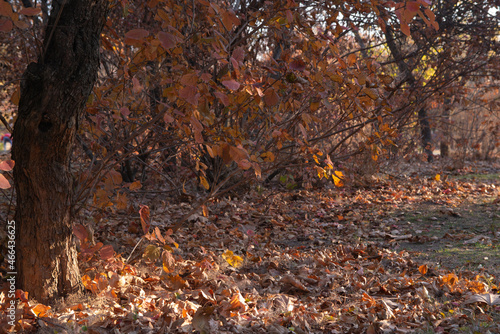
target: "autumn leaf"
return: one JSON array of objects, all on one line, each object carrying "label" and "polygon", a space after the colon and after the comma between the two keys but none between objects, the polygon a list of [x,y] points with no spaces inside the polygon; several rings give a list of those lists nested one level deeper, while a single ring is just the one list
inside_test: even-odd
[{"label": "autumn leaf", "polygon": [[1,174],[0,175],[0,189],[7,189],[11,187],[11,186],[8,180]]},{"label": "autumn leaf", "polygon": [[267,89],[264,96],[264,102],[269,106],[273,106],[279,103],[280,100],[278,95],[274,89]]},{"label": "autumn leaf", "polygon": [[10,171],[14,168],[15,162],[12,160],[8,160],[0,162],[0,170],[3,171]]},{"label": "autumn leaf", "polygon": [[210,187],[210,186],[208,182],[204,176],[200,176],[199,179],[200,177],[200,183],[207,191]]},{"label": "autumn leaf", "polygon": [[106,261],[112,258],[114,258],[113,257],[115,253],[112,245],[107,245],[105,246],[104,246],[100,249],[99,254],[102,260]]},{"label": "autumn leaf", "polygon": [[157,36],[157,37],[160,42],[162,47],[166,50],[168,50],[176,46],[177,42],[177,37],[169,33],[168,33],[161,31],[160,31]]},{"label": "autumn leaf", "polygon": [[200,97],[200,93],[198,91],[197,87],[191,86],[186,86],[179,91],[179,97],[186,101],[194,106],[198,106],[198,101]]},{"label": "autumn leaf", "polygon": [[140,181],[136,181],[132,183],[129,186],[129,190],[133,191],[141,188],[142,186]]},{"label": "autumn leaf", "polygon": [[151,244],[145,247],[147,248],[144,250],[143,257],[148,259],[151,261],[155,261],[160,258],[161,254],[161,248],[157,247],[156,245]]},{"label": "autumn leaf", "polygon": [[73,232],[76,237],[82,242],[88,239],[89,235],[87,228],[86,228],[81,224],[75,224],[73,227]]},{"label": "autumn leaf", "polygon": [[149,232],[150,226],[150,211],[149,207],[145,205],[141,205],[139,212],[141,221],[141,225],[143,229],[144,234],[146,234]]},{"label": "autumn leaf", "polygon": [[340,171],[334,171],[332,174],[332,178],[334,181],[335,186],[340,187],[341,187],[344,185],[342,181],[344,178],[344,176],[342,172]]},{"label": "autumn leaf", "polygon": [[451,273],[442,277],[442,282],[450,287],[452,287],[458,282],[458,278],[455,274]]},{"label": "autumn leaf", "polygon": [[304,61],[300,58],[296,58],[289,64],[289,68],[293,70],[300,71],[304,71],[306,67],[306,65]]},{"label": "autumn leaf", "polygon": [[171,252],[167,251],[163,251],[162,256],[162,264],[163,270],[167,273],[171,273],[174,269],[176,261],[175,260]]},{"label": "autumn leaf", "polygon": [[37,304],[31,308],[31,311],[35,316],[40,317],[45,317],[49,314],[46,314],[52,309],[50,308],[52,307],[41,304]]},{"label": "autumn leaf", "polygon": [[235,91],[239,89],[240,88],[240,84],[236,81],[232,79],[230,80],[228,80],[222,81],[222,84],[229,89]]},{"label": "autumn leaf", "polygon": [[[3,17],[0,17],[0,32],[8,32],[12,30],[13,28],[13,24],[11,20],[7,18]],[[2,2],[4,2],[3,0]]]},{"label": "autumn leaf", "polygon": [[424,275],[427,273],[428,269],[426,264],[419,266],[419,268],[418,269],[421,274]]},{"label": "autumn leaf", "polygon": [[149,36],[149,31],[145,29],[135,29],[128,31],[125,35],[126,38],[138,40],[142,40],[148,36]]},{"label": "autumn leaf", "polygon": [[500,295],[493,294],[489,293],[486,294],[470,296],[464,303],[467,304],[475,303],[477,302],[484,303],[491,306],[496,305],[500,305]]},{"label": "autumn leaf", "polygon": [[40,14],[42,10],[40,9],[42,8],[27,7],[29,8],[24,8],[20,11],[19,12],[20,14],[28,16],[34,16]]},{"label": "autumn leaf", "polygon": [[226,250],[222,255],[223,259],[230,265],[236,268],[240,268],[243,264],[243,260],[240,256],[234,255],[232,251],[228,250]]}]

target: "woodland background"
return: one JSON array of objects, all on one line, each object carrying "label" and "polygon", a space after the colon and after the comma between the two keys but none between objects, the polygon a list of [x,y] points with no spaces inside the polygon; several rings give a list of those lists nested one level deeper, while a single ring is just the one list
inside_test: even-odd
[{"label": "woodland background", "polygon": [[[252,0],[224,1],[187,0],[113,1],[1,1],[0,6],[0,105],[2,133],[13,133],[13,157],[5,150],[1,162],[2,221],[16,220],[18,283],[15,326],[9,325],[6,306],[2,306],[2,331],[182,333],[441,333],[445,332],[492,333],[500,331],[498,287],[500,92],[499,30],[500,4],[497,0],[469,1],[274,1]],[[8,246],[2,246],[4,291],[0,298],[8,306]],[[89,31],[100,37],[100,47],[85,51],[78,37],[90,42]],[[77,81],[92,67],[95,62],[96,80]],[[102,17],[103,30],[92,25],[92,17]],[[43,260],[42,269],[31,270],[33,261]],[[0,235],[7,245],[6,227]]]}]

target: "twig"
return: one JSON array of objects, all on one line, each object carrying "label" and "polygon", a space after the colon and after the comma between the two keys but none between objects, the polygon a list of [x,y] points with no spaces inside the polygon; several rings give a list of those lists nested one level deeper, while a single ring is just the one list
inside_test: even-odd
[{"label": "twig", "polygon": [[132,255],[136,249],[143,239],[142,236],[135,246],[129,255],[125,262],[125,263],[129,263],[128,262],[130,259]]}]

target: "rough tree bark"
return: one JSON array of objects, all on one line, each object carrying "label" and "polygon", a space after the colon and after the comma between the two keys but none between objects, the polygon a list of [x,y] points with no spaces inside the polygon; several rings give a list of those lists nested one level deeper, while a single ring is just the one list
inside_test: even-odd
[{"label": "rough tree bark", "polygon": [[99,65],[99,49],[100,35],[108,13],[109,0],[54,0],[44,38],[43,51],[36,63],[30,63],[22,78],[18,116],[14,126],[12,155],[16,163],[14,173],[17,198],[16,213],[17,285],[41,303],[82,289],[75,247],[72,236],[71,208],[72,200],[72,178],[69,170],[70,156],[79,121],[85,109],[85,105],[96,79]]}]

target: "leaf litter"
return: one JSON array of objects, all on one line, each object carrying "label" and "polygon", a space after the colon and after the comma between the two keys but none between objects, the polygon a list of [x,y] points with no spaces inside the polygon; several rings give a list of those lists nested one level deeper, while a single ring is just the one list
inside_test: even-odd
[{"label": "leaf litter", "polygon": [[[477,333],[500,333],[498,286],[498,271],[487,266],[473,270],[459,270],[417,261],[411,253],[400,247],[399,242],[427,245],[447,237],[458,241],[498,245],[499,233],[495,229],[479,234],[458,232],[433,238],[405,229],[401,212],[428,202],[441,204],[444,215],[460,216],[460,206],[471,200],[482,200],[498,218],[499,195],[497,178],[490,182],[479,182],[469,179],[436,177],[435,170],[417,171],[412,175],[385,177],[374,181],[370,187],[347,185],[343,188],[291,191],[275,185],[267,189],[215,200],[206,204],[201,212],[190,217],[184,227],[174,233],[169,227],[192,208],[187,203],[153,199],[148,203],[137,203],[135,214],[107,212],[93,231],[82,224],[75,225],[75,235],[79,241],[79,258],[85,295],[75,296],[50,307],[28,299],[27,293],[17,290],[16,332],[56,331],[62,333],[416,333],[422,332],[451,333],[462,331]],[[2,306],[1,332],[9,331],[6,306]],[[4,288],[0,296],[2,305],[6,305],[8,291]]]}]

